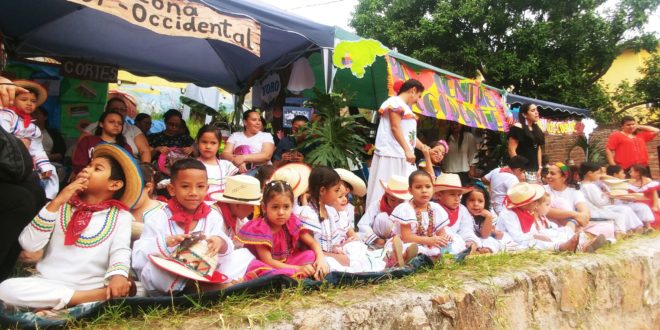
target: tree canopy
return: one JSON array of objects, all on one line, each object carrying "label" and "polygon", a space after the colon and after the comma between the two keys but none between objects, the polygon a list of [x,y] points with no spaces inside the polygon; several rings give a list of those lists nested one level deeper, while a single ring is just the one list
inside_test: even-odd
[{"label": "tree canopy", "polygon": [[642,32],[650,14],[658,8],[660,0],[621,0],[608,10],[601,9],[606,0],[576,0],[568,1],[546,0],[360,0],[355,10],[351,24],[361,36],[377,39],[390,47],[423,61],[468,77],[474,77],[477,69],[482,72],[488,84],[503,88],[515,87],[513,93],[590,109],[598,121],[610,121],[614,113],[612,99],[597,82],[606,72],[622,49],[645,49],[654,51],[658,41],[656,37]]}]

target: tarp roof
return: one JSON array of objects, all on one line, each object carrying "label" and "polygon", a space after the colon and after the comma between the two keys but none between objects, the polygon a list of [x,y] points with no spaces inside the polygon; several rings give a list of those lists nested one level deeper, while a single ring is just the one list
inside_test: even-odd
[{"label": "tarp roof", "polygon": [[[261,56],[257,57],[241,48],[222,41],[164,35],[130,23],[116,16],[63,0],[2,0],[0,4],[0,29],[9,42],[11,51],[21,57],[46,56],[58,58],[76,58],[116,65],[139,75],[155,75],[174,81],[190,82],[203,86],[217,86],[234,93],[246,90],[251,79],[263,71],[268,71],[272,65],[285,64],[299,56],[299,52],[316,47],[330,48],[334,46],[334,27],[319,24],[255,0],[190,0],[207,6],[228,15],[253,18],[261,25]],[[123,0],[126,5],[139,0]]]},{"label": "tarp roof", "polygon": [[[536,105],[537,107],[542,108],[542,113],[540,114],[544,117],[550,117],[554,116],[557,117],[557,112],[563,112],[565,116],[576,115],[584,117],[588,117],[590,112],[586,109],[578,108],[561,104],[548,101],[545,101],[527,97],[513,94],[506,94],[506,102],[510,104],[519,104],[532,103]],[[545,113],[543,113],[543,110],[546,110]],[[548,111],[552,111],[549,114]]]}]

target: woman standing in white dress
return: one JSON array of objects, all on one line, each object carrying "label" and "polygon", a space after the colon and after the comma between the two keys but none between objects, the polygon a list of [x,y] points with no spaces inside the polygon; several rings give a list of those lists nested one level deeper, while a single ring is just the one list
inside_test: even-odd
[{"label": "woman standing in white dress", "polygon": [[377,132],[375,144],[376,149],[371,163],[369,179],[366,206],[378,202],[384,193],[384,191],[379,183],[381,180],[386,182],[392,175],[399,175],[407,177],[415,170],[415,160],[414,149],[426,150],[430,148],[417,138],[417,124],[415,115],[412,110],[412,105],[417,103],[424,89],[423,85],[415,79],[409,79],[401,85],[396,95],[389,98],[381,105],[378,111],[381,117]]}]

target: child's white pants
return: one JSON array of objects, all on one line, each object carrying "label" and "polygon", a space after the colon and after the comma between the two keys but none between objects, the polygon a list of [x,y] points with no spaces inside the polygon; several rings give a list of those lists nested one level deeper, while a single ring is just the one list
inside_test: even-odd
[{"label": "child's white pants", "polygon": [[40,308],[52,308],[56,310],[65,308],[76,291],[74,285],[44,278],[33,276],[34,277],[12,278],[8,279],[0,283],[0,298],[5,304],[19,307]]}]

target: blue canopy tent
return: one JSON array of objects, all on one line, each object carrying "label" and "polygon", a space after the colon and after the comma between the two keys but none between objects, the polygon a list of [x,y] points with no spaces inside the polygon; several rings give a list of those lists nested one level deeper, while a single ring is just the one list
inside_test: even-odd
[{"label": "blue canopy tent", "polygon": [[589,117],[589,110],[565,105],[548,101],[545,101],[527,97],[513,94],[506,94],[506,102],[511,105],[521,105],[527,103],[534,103],[540,110],[540,116],[548,118],[562,118],[579,116],[577,117]]},{"label": "blue canopy tent", "polygon": [[[252,42],[259,42],[261,51],[258,56],[236,45],[218,40],[161,34],[141,26],[133,24],[115,15],[87,7],[104,1],[85,1],[85,6],[64,0],[5,0],[0,2],[0,31],[4,34],[12,56],[23,57],[49,56],[57,59],[74,58],[114,65],[140,75],[155,75],[175,81],[191,82],[201,86],[217,86],[235,94],[242,94],[246,92],[254,79],[278,66],[287,65],[305,52],[324,49],[328,52],[334,45],[334,27],[319,24],[255,0],[194,0],[188,1],[234,18],[254,20],[260,26],[260,40]],[[177,3],[182,5],[186,3],[178,0],[147,1],[131,0],[120,0],[117,6],[151,5],[157,7],[157,3]]]}]

